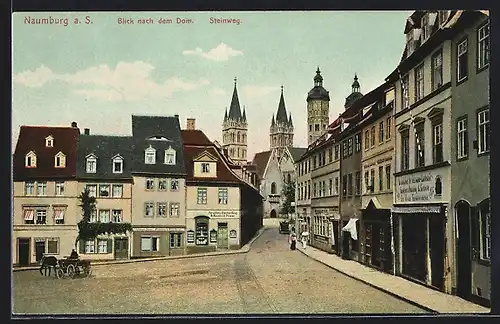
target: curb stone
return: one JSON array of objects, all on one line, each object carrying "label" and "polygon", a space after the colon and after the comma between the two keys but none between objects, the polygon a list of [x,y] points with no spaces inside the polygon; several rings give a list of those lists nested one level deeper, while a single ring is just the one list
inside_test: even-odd
[{"label": "curb stone", "polygon": [[[93,266],[97,266],[117,264],[135,263],[142,262],[160,261],[178,259],[196,258],[205,257],[226,255],[248,253],[253,242],[261,236],[264,232],[271,228],[263,226],[250,241],[238,250],[219,252],[214,252],[191,254],[175,256],[169,256],[153,258],[136,259],[132,259],[117,261],[110,261],[96,262],[91,265]],[[31,266],[33,267],[12,268],[13,272],[39,270],[39,266]]]},{"label": "curb stone", "polygon": [[296,249],[305,255],[310,258],[336,271],[351,278],[361,282],[372,287],[376,289],[384,292],[392,296],[422,309],[435,314],[438,314],[439,312],[426,306],[405,297],[401,296],[382,287],[373,284],[368,281],[352,275],[344,271],[338,269],[328,264],[309,255],[301,249]]}]

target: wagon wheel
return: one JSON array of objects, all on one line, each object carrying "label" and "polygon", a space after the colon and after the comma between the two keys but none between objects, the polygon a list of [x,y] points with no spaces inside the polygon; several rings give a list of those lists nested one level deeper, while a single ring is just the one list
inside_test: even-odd
[{"label": "wagon wheel", "polygon": [[62,268],[58,267],[57,266],[55,273],[56,271],[56,277],[59,279],[64,278],[64,270]]},{"label": "wagon wheel", "polygon": [[75,266],[73,264],[69,264],[71,265],[68,265],[66,272],[68,276],[69,277],[73,279],[75,275],[76,271]]}]

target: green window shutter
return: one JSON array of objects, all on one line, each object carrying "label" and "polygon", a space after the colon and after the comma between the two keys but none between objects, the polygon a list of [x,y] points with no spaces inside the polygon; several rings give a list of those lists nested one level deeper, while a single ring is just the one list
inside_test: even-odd
[{"label": "green window shutter", "polygon": [[85,252],[85,241],[83,240],[79,240],[79,252],[80,254],[84,254]]},{"label": "green window shutter", "polygon": [[479,256],[479,248],[480,246],[479,241],[480,237],[479,216],[479,210],[477,206],[472,206],[471,209],[471,243],[471,256],[472,260],[478,260]]},{"label": "green window shutter", "polygon": [[108,239],[107,242],[107,253],[112,253],[112,247],[113,241],[112,239]]}]

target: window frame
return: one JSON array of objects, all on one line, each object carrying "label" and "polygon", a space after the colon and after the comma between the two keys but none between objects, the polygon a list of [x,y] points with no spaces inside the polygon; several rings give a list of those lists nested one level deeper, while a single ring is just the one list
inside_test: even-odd
[{"label": "window frame", "polygon": [[[431,85],[432,91],[434,91],[438,89],[442,86],[443,86],[443,52],[442,48],[441,48],[432,54],[431,59]],[[439,83],[436,82],[436,74],[438,74],[441,82]],[[436,65],[436,59],[438,59],[439,57],[440,65]]]},{"label": "window frame", "polygon": [[95,174],[97,170],[97,158],[93,155],[86,157],[86,173],[88,173]]},{"label": "window frame", "polygon": [[457,148],[456,157],[457,161],[463,161],[468,159],[469,152],[468,137],[468,116],[464,115],[456,119],[456,132]]},{"label": "window frame", "polygon": [[[123,172],[123,158],[119,157],[114,157],[112,161],[112,173],[115,174],[122,174]],[[118,164],[120,167],[118,171],[117,171],[115,167],[117,166]]]},{"label": "window frame", "polygon": [[422,63],[415,67],[414,72],[415,85],[414,86],[415,89],[414,94],[414,98],[415,102],[417,102],[425,97],[425,78],[424,63]]},{"label": "window frame", "polygon": [[379,122],[379,145],[381,145],[383,144],[385,140],[385,136],[384,131],[385,131],[384,126],[384,122],[383,120]]},{"label": "window frame", "polygon": [[218,203],[220,204],[227,205],[228,203],[228,188],[218,188]]},{"label": "window frame", "polygon": [[[477,28],[476,38],[477,40],[477,58],[476,62],[477,66],[477,73],[482,71],[489,67],[490,59],[490,46],[491,42],[490,33],[490,24],[489,19]],[[487,35],[481,38],[481,30],[487,29]],[[482,62],[481,57],[482,59],[483,50],[481,47],[482,44],[485,44],[484,49],[484,58],[485,62]]]},{"label": "window frame", "polygon": [[[486,108],[479,109],[476,114],[476,119],[477,129],[476,133],[477,139],[477,156],[487,155],[490,151],[490,145],[491,140],[489,134],[490,136],[490,121],[491,123],[489,107],[484,107]],[[481,122],[481,117],[480,119],[481,114],[487,114],[488,118],[487,122]],[[483,139],[486,143],[484,150],[481,149],[482,143],[481,139]],[[485,128],[485,132],[483,135],[482,129]]]},{"label": "window frame", "polygon": [[64,196],[64,192],[65,182],[63,181],[55,181],[55,187],[54,192],[55,196],[59,196],[60,197]]},{"label": "window frame", "polygon": [[401,153],[400,160],[401,166],[400,164],[401,171],[405,171],[410,169],[410,165],[409,161],[410,157],[409,142],[410,142],[409,135],[409,130],[406,130],[400,133],[401,139]]},{"label": "window frame", "polygon": [[[444,153],[443,124],[442,119],[441,121],[435,122],[432,125],[432,132],[433,136],[432,140],[433,154],[433,164],[437,164],[443,162],[444,160]],[[437,136],[436,129],[440,128],[439,136]],[[437,153],[440,152],[441,159],[439,161]]]},{"label": "window frame", "polygon": [[[456,66],[457,70],[456,75],[457,81],[457,85],[467,80],[469,72],[468,47],[468,38],[466,37],[457,42],[456,49],[457,56]],[[465,75],[463,76],[462,77],[460,73],[462,64],[466,64],[465,71]],[[464,43],[465,51],[464,49],[461,53],[461,47]],[[461,56],[465,57],[464,62],[461,63]]]},{"label": "window frame", "polygon": [[200,205],[206,205],[208,200],[208,188],[197,188],[197,204]]},{"label": "window frame", "polygon": [[[143,214],[144,218],[154,218],[155,216],[155,203],[151,201],[146,201],[145,203],[144,201],[144,205]],[[148,207],[149,207],[152,212],[149,214],[147,213]]]}]

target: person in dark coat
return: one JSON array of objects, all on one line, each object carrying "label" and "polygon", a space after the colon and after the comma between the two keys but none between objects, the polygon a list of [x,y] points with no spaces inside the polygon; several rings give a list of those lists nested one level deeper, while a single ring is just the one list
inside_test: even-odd
[{"label": "person in dark coat", "polygon": [[295,231],[295,228],[293,227],[289,238],[290,248],[291,250],[295,250],[296,248],[296,243],[297,239]]},{"label": "person in dark coat", "polygon": [[78,259],[79,257],[78,253],[74,250],[76,249],[72,249],[72,251],[70,255],[70,258],[73,259]]}]

